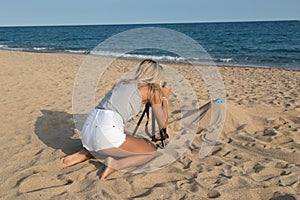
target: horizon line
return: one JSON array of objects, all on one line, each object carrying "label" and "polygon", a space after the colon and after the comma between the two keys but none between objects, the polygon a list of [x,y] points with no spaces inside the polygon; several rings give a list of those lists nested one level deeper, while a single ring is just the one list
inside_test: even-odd
[{"label": "horizon line", "polygon": [[44,27],[59,26],[99,26],[104,25],[102,26],[117,25],[148,25],[167,24],[190,24],[197,23],[201,24],[201,23],[205,24],[214,23],[246,23],[265,22],[292,22],[296,21],[300,22],[300,20],[298,19],[277,19],[279,20],[273,19],[275,20],[249,20],[225,21],[205,21],[201,22],[197,21],[192,21],[172,22],[148,22],[140,23],[142,22],[122,23],[95,23],[75,24],[39,24],[33,25],[35,24],[29,25],[0,25],[0,27],[4,27],[2,28],[9,27],[41,27],[46,26]]}]

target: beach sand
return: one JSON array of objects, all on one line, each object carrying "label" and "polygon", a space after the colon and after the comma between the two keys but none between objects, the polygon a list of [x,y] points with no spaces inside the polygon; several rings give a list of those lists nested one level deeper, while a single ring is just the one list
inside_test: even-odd
[{"label": "beach sand", "polygon": [[[79,151],[81,143],[75,129],[72,113],[72,96],[75,77],[86,55],[35,53],[11,51],[0,51],[0,87],[1,155],[0,199],[143,199],[242,199],[300,199],[300,86],[300,71],[291,71],[276,69],[263,69],[239,67],[219,67],[227,91],[227,109],[225,126],[217,144],[209,155],[204,158],[199,158],[198,153],[206,131],[205,126],[208,116],[203,119],[203,129],[196,133],[193,143],[182,156],[165,168],[148,173],[126,173],[121,171],[113,174],[106,181],[99,180],[98,175],[105,166],[94,159],[66,168],[62,168],[59,159],[67,154]],[[139,61],[118,60],[108,73],[107,80],[100,84],[96,96],[99,100],[110,88],[118,75],[123,73],[126,67],[136,65]],[[201,79],[193,78],[195,74],[188,68],[177,65],[183,75],[191,81],[201,105],[205,104],[209,98],[205,85]],[[178,120],[174,108],[169,107],[170,122]]]}]

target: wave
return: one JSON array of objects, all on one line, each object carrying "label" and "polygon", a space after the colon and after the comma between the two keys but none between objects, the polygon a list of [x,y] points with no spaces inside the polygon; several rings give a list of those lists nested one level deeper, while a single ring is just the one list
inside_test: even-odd
[{"label": "wave", "polygon": [[0,43],[0,49],[6,50],[23,51],[35,52],[50,53],[64,53],[81,54],[86,54],[90,52],[88,50],[78,49],[67,49],[60,47],[24,47],[18,47],[14,46],[2,45]]},{"label": "wave", "polygon": [[92,51],[91,50],[90,55],[110,57],[119,58],[135,59],[138,60],[151,59],[164,62],[183,63],[197,64],[206,65],[216,65],[214,64],[223,65],[235,65],[234,58],[211,58],[208,56],[204,58],[186,57],[177,56],[163,55],[156,55],[142,54],[124,53],[108,51],[101,51],[97,50],[99,51]]},{"label": "wave", "polygon": [[0,49],[11,50],[23,51],[38,52],[47,52],[60,53],[65,52],[63,53],[82,54],[86,54],[90,53],[90,55],[103,56],[119,58],[124,58],[141,60],[146,59],[151,59],[159,61],[172,62],[178,62],[183,63],[187,62],[206,63],[216,62],[219,63],[228,63],[234,61],[234,59],[232,58],[215,58],[211,59],[210,57],[204,58],[183,57],[179,56],[161,55],[138,54],[128,53],[123,53],[111,51],[93,51],[89,52],[88,50],[80,49],[67,49],[59,47],[29,47],[25,48],[21,47],[11,47],[7,45],[1,45],[0,43]]},{"label": "wave", "polygon": [[228,63],[234,61],[234,58],[214,58],[213,61],[218,62],[223,62]]},{"label": "wave", "polygon": [[11,46],[4,44],[0,44],[0,49],[7,50],[24,51],[33,52],[50,53],[54,53],[87,54],[91,55],[108,57],[123,58],[139,60],[152,59],[163,62],[180,63],[187,63],[205,65],[233,66],[237,66],[271,68],[281,68],[288,69],[299,70],[299,66],[297,64],[300,60],[296,58],[290,59],[292,58],[287,59],[284,57],[271,57],[273,58],[263,57],[264,58],[254,56],[240,57],[219,57],[211,58],[208,56],[204,58],[198,58],[177,56],[164,54],[163,52],[156,52],[156,55],[144,53],[145,52],[126,53],[122,53],[114,51],[90,51],[86,49],[80,48],[76,48],[52,47],[45,47],[41,46],[37,47],[27,47]]},{"label": "wave", "polygon": [[190,60],[190,58],[186,58],[178,56],[160,55],[139,54],[122,53],[118,52],[104,51],[93,51],[89,53],[92,55],[104,56],[113,57],[119,58],[117,57],[123,58],[136,59],[140,60],[147,59],[151,59],[159,61],[178,62],[185,62],[188,60]]},{"label": "wave", "polygon": [[85,54],[89,52],[87,50],[77,49],[67,49],[59,47],[33,47],[32,49],[39,52],[39,51],[42,52],[60,52],[76,54]]},{"label": "wave", "polygon": [[27,50],[26,49],[21,47],[13,47],[6,45],[4,45],[0,44],[0,49],[7,50],[23,51]]},{"label": "wave", "polygon": [[39,51],[50,50],[48,48],[44,47],[33,47],[34,50]]},{"label": "wave", "polygon": [[90,52],[86,50],[70,50],[66,49],[65,52],[77,54],[86,54]]},{"label": "wave", "polygon": [[130,53],[123,53],[111,51],[93,51],[89,52],[88,50],[78,49],[66,49],[58,47],[30,47],[25,48],[19,47],[11,47],[7,45],[0,45],[0,49],[11,50],[23,51],[38,52],[60,53],[83,54],[88,54],[97,56],[101,56],[119,58],[135,59],[138,60],[151,59],[164,62],[186,63],[203,64],[214,64],[214,62],[219,63],[217,64],[227,63],[227,64],[233,61],[235,59],[231,58],[215,58],[211,59],[210,57],[204,58],[183,57],[179,56],[161,55],[138,54]]},{"label": "wave", "polygon": [[0,43],[0,47],[1,49],[4,48],[8,48],[8,46],[6,45],[1,45]]}]

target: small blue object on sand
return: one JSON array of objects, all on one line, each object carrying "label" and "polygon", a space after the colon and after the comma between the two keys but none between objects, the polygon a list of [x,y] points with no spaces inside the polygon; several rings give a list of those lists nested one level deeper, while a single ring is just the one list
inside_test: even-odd
[{"label": "small blue object on sand", "polygon": [[222,98],[218,98],[213,101],[215,103],[224,103],[224,100]]}]

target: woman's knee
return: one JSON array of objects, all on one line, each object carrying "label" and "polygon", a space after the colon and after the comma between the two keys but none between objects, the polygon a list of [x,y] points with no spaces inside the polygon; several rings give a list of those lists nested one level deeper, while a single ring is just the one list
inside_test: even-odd
[{"label": "woman's knee", "polygon": [[149,157],[153,159],[153,158],[157,157],[158,154],[157,151],[154,151],[149,153]]}]

